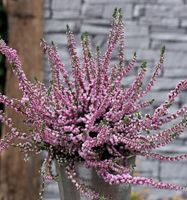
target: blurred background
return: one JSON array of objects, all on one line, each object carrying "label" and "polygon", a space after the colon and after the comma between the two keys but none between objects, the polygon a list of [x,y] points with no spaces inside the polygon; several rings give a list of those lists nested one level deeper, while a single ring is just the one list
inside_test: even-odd
[{"label": "blurred background", "polygon": [[[67,67],[70,67],[69,57],[66,45],[66,24],[69,24],[76,36],[79,54],[81,54],[80,39],[80,34],[86,31],[91,35],[93,45],[93,49],[99,44],[104,51],[107,37],[110,27],[111,17],[115,7],[122,8],[125,21],[126,55],[127,62],[136,50],[139,64],[144,60],[148,60],[147,80],[151,75],[155,64],[159,57],[159,53],[162,46],[166,45],[166,57],[163,71],[149,96],[149,99],[155,98],[154,106],[146,112],[150,112],[167,98],[168,91],[172,89],[182,79],[187,79],[187,0],[81,0],[41,0],[37,1],[21,0],[6,0],[3,7],[2,0],[0,6],[0,32],[1,36],[8,40],[10,45],[19,50],[27,75],[31,78],[36,76],[44,80],[47,85],[50,79],[50,71],[46,57],[42,56],[39,47],[39,39],[43,37],[49,42],[54,41],[57,45],[63,61]],[[19,159],[17,157],[19,153],[12,150],[6,156],[2,156],[0,165],[1,173],[1,178],[0,200],[4,199],[20,200],[25,199],[34,200],[31,192],[30,196],[23,194],[31,190],[37,192],[39,180],[38,174],[30,169],[38,169],[40,161],[35,158],[26,166],[22,163],[16,168]],[[160,180],[187,186],[187,161],[177,162],[173,163],[156,161],[137,157],[137,161],[136,174]],[[133,187],[132,199],[164,200],[169,199],[187,199],[187,195],[181,192],[177,192],[140,187]],[[12,94],[12,87],[16,86],[13,76],[7,66],[7,74],[5,74],[4,60],[0,56],[0,89],[2,93],[4,87],[8,96],[14,96],[18,94]],[[168,155],[172,155],[176,153],[187,153],[187,134],[183,132],[183,135],[174,142],[168,146],[158,150],[158,152]],[[59,200],[57,184],[47,183],[45,197],[46,200]],[[172,112],[179,108],[187,102],[187,93],[183,92],[172,107],[170,111]],[[138,65],[125,80],[123,84],[130,84],[137,72]],[[22,179],[17,179],[16,181],[12,181],[21,171],[25,171],[22,175]],[[16,194],[19,188],[23,187],[24,184],[25,190],[20,194]],[[29,178],[32,182],[30,189],[27,186]],[[114,52],[112,63],[116,61],[116,56]],[[27,170],[34,175],[27,177]],[[18,186],[17,180],[23,186]],[[12,162],[8,162],[11,158]]]},{"label": "blurred background", "polygon": [[[5,8],[4,8],[2,0],[0,2],[0,34],[3,39],[7,42],[7,32],[8,28],[7,15]],[[6,76],[5,59],[1,54],[0,56],[0,92],[3,93],[4,93],[5,79]],[[1,104],[0,105],[0,109],[2,109],[3,108]]]}]

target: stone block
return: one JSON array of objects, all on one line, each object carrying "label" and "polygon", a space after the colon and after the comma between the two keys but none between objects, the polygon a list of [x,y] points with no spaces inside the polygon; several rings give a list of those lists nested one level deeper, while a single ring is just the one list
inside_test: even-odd
[{"label": "stone block", "polygon": [[[163,149],[167,151],[167,149],[170,149],[169,145],[170,147],[170,145],[174,146],[174,144],[177,148],[183,145],[183,142],[181,138],[179,137],[176,138],[176,139],[171,142],[168,146],[169,147],[166,147],[162,149],[163,148],[158,149],[158,151],[163,151]],[[176,119],[169,123],[165,124],[161,127],[161,131],[162,130],[170,128],[175,124],[180,123],[180,121],[183,119],[179,117],[179,118]],[[168,109],[168,114],[175,113],[176,111],[179,107],[180,106],[176,104],[178,103],[174,103],[174,105],[170,106],[172,107]],[[175,153],[175,151],[172,152]],[[173,108],[175,109],[172,109]]]},{"label": "stone block", "polygon": [[[177,178],[171,179],[163,178],[162,181],[172,183],[178,185],[185,186],[186,188],[187,184],[187,180],[182,178]],[[183,192],[184,193],[179,193],[182,191],[176,191],[178,192],[174,195],[177,199],[177,196],[179,198],[180,194],[182,199],[183,200],[187,199],[184,197],[187,197],[185,193]]]},{"label": "stone block", "polygon": [[52,9],[55,10],[73,10],[80,9],[81,7],[81,0],[62,0],[64,1],[60,0],[53,0],[52,3]]},{"label": "stone block", "polygon": [[144,200],[163,200],[176,199],[174,198],[178,199],[182,199],[180,197],[182,196],[183,192],[179,191],[165,190],[157,189],[148,187],[146,189],[149,191],[146,194],[146,199]]},{"label": "stone block", "polygon": [[[135,51],[137,54],[137,60],[143,62],[141,61],[146,60],[150,63],[151,62],[155,62],[156,59],[157,61],[159,57],[159,53],[160,51],[149,49],[143,49],[137,48],[135,49],[127,48],[125,54],[126,52],[126,58],[127,60],[131,60]],[[128,41],[127,39],[126,41]]]},{"label": "stone block", "polygon": [[44,199],[47,200],[59,200],[58,196],[57,198],[54,198],[54,195],[53,198],[48,198],[48,197]]},{"label": "stone block", "polygon": [[108,34],[110,29],[109,27],[105,26],[101,26],[93,25],[83,24],[81,27],[81,32],[85,32],[85,31],[91,34]]},{"label": "stone block", "polygon": [[126,41],[125,44],[126,42],[126,47],[129,48],[135,48],[136,51],[137,47],[139,49],[145,49],[149,47],[149,38],[143,37],[126,37]]},{"label": "stone block", "polygon": [[125,19],[125,26],[128,27],[134,26],[138,26],[138,21],[137,20]]},{"label": "stone block", "polygon": [[181,27],[185,27],[186,29],[187,25],[187,19],[182,19],[181,22]]},{"label": "stone block", "polygon": [[45,0],[44,3],[44,9],[50,9],[51,4],[50,1],[51,0]]},{"label": "stone block", "polygon": [[177,78],[179,79],[174,78],[176,79],[173,78],[159,77],[157,80],[156,84],[153,86],[153,90],[159,90],[157,91],[164,90],[171,90],[175,88],[177,84],[178,83],[179,83],[181,79]]},{"label": "stone block", "polygon": [[153,40],[151,43],[151,48],[158,49],[160,49],[163,44],[166,46],[166,50],[169,51],[175,51],[180,52],[178,51],[185,52],[187,51],[187,42],[167,42],[167,41],[163,43],[162,41],[158,40]]},{"label": "stone block", "polygon": [[180,79],[184,78],[183,79],[187,78],[187,72],[185,68],[171,68],[165,67],[164,70],[164,77],[175,78],[182,78]]},{"label": "stone block", "polygon": [[[96,5],[87,4],[83,4],[82,10],[82,14],[85,18],[90,17],[102,17],[103,13],[103,5],[96,4]],[[111,14],[110,19],[112,16],[111,12],[110,14],[110,16]]]},{"label": "stone block", "polygon": [[174,27],[178,27],[179,25],[179,20],[176,16],[175,18],[163,18],[161,21],[161,23],[165,26]]},{"label": "stone block", "polygon": [[154,99],[155,100],[153,106],[158,105],[159,105],[164,102],[164,101],[167,97],[168,96],[168,92],[166,91],[158,91],[160,92],[156,91],[151,91],[149,94],[144,97],[144,100],[149,100]]},{"label": "stone block", "polygon": [[161,174],[160,174],[162,178],[169,179],[187,179],[186,167],[187,163],[185,162],[180,161],[182,162],[177,161],[179,162],[171,163],[172,162],[167,162],[161,163]]},{"label": "stone block", "polygon": [[174,27],[164,26],[166,27],[160,26],[150,26],[150,33],[154,33],[161,34],[161,33],[166,34],[171,34],[169,33],[178,34],[185,34],[185,29],[181,29],[181,28],[179,29],[178,27]]},{"label": "stone block", "polygon": [[[168,110],[168,114],[175,113],[179,108],[179,100],[180,102],[179,97],[176,97],[176,99],[174,103],[172,105]],[[168,124],[167,123],[166,128],[170,128],[173,124]],[[176,140],[176,144],[181,144],[183,143],[179,140]],[[178,119],[174,121],[176,122],[174,123],[177,123],[181,120]]]},{"label": "stone block", "polygon": [[46,9],[45,11],[44,9],[44,18],[46,19],[50,19],[52,14],[50,13],[52,13],[51,10]]},{"label": "stone block", "polygon": [[[158,40],[152,40],[151,43],[151,49],[160,49],[163,45],[162,41]],[[166,43],[163,44],[166,46]],[[168,50],[168,47],[167,48]]]},{"label": "stone block", "polygon": [[63,63],[66,64],[64,63],[66,60],[70,60],[70,57],[67,47],[66,48],[64,47],[59,47],[58,50],[58,52]]},{"label": "stone block", "polygon": [[146,5],[145,8],[145,15],[148,17],[165,17],[170,18],[168,17],[173,17],[172,9],[173,5],[167,5],[161,4],[163,5],[156,4],[152,4],[154,5]]},{"label": "stone block", "polygon": [[106,44],[107,41],[107,37],[104,35],[96,35],[92,40],[93,47],[94,45],[95,47],[98,46],[104,46],[102,45]]},{"label": "stone block", "polygon": [[180,144],[178,145],[173,143],[173,144],[168,145],[163,147],[159,147],[161,148],[157,149],[157,152],[164,153],[162,152],[166,153],[170,153],[171,156],[173,153],[177,153],[182,154],[187,153],[187,149],[186,146]]},{"label": "stone block", "polygon": [[184,52],[176,52],[166,51],[165,66],[167,67],[182,68],[186,68],[187,66],[187,60],[186,53]]},{"label": "stone block", "polygon": [[159,0],[156,2],[162,5],[165,4],[173,4],[177,6],[178,5],[183,4],[183,0],[163,0],[165,1],[161,0]]},{"label": "stone block", "polygon": [[[115,0],[115,3],[144,3],[151,4],[155,3],[155,0]],[[95,4],[99,4],[97,3],[104,4],[113,4],[114,2],[114,0],[85,0],[86,3]]]},{"label": "stone block", "polygon": [[96,25],[109,26],[111,23],[112,22],[108,19],[102,19],[98,18],[100,19],[94,18],[96,19],[91,18],[89,19],[85,18],[84,20],[83,18],[83,24]]},{"label": "stone block", "polygon": [[133,55],[135,51],[134,49],[127,48],[125,53],[126,59],[126,60],[130,61],[133,57]]},{"label": "stone block", "polygon": [[43,67],[44,71],[49,72],[50,71],[49,66],[48,58],[47,55],[44,55],[44,69]]},{"label": "stone block", "polygon": [[182,139],[183,145],[185,145],[186,147],[187,141],[187,132],[185,130],[180,136],[181,141]]},{"label": "stone block", "polygon": [[186,93],[185,91],[181,93],[179,99],[180,97],[180,101],[183,102],[181,103],[187,105],[187,91]]},{"label": "stone block", "polygon": [[[85,3],[92,4],[97,4],[102,3],[100,4],[107,3],[111,3],[111,0],[85,0]],[[117,1],[118,1],[119,0],[117,0]]]},{"label": "stone block", "polygon": [[161,1],[163,2],[162,4],[146,5],[145,10],[145,15],[149,17],[158,17],[173,18],[186,17],[187,15],[186,8],[187,10],[187,5],[180,4],[180,0],[178,5],[178,2],[176,5],[173,3],[164,4],[165,1]]},{"label": "stone block", "polygon": [[46,34],[45,37],[46,41],[49,42],[54,41],[55,44],[60,45],[67,45],[67,39],[66,34],[54,33],[56,34]]},{"label": "stone block", "polygon": [[121,3],[117,4],[116,2],[112,4],[108,4],[104,6],[103,15],[102,14],[103,18],[109,18],[109,20],[112,16],[112,14],[114,10],[115,7],[120,8],[122,9],[122,13],[124,13],[124,18],[126,19],[130,19],[132,18],[133,10],[133,5],[131,4],[125,4],[124,2],[120,4]]},{"label": "stone block", "polygon": [[135,37],[133,36],[138,37],[142,37],[146,36],[147,38],[148,39],[149,39],[148,36],[149,33],[148,28],[147,26],[131,25],[129,25],[125,23],[125,36],[128,37]]},{"label": "stone block", "polygon": [[152,61],[158,60],[159,53],[160,52],[155,50],[149,49],[141,49],[143,50],[139,49],[138,48],[137,54],[137,58],[141,60],[145,60]]},{"label": "stone block", "polygon": [[66,25],[68,24],[70,26],[71,30],[75,32],[76,30],[77,32],[80,23],[75,21],[76,20],[72,21],[65,21],[57,20],[53,20],[49,19],[51,20],[45,20],[44,32],[47,33],[65,32],[66,30]]},{"label": "stone block", "polygon": [[153,39],[165,41],[176,41],[187,42],[187,35],[185,34],[169,33],[153,33],[150,35],[151,39]]},{"label": "stone block", "polygon": [[122,85],[126,86],[125,87],[130,85],[130,83],[131,85],[133,81],[135,77],[136,76],[129,76],[125,77],[122,81]]},{"label": "stone block", "polygon": [[145,13],[145,5],[135,5],[133,13],[133,17],[137,17],[135,18],[143,16]]},{"label": "stone block", "polygon": [[80,11],[78,10],[67,10],[61,11],[57,10],[53,10],[53,19],[60,19],[64,20],[65,19],[79,19],[80,17]]},{"label": "stone block", "polygon": [[174,15],[175,16],[179,18],[180,17],[186,18],[187,16],[187,5],[181,5],[177,6],[174,6],[172,11]]},{"label": "stone block", "polygon": [[58,200],[60,198],[59,193],[58,184],[53,182],[52,183],[48,183],[47,181],[46,187],[44,192],[45,200]]},{"label": "stone block", "polygon": [[49,83],[51,79],[51,75],[50,72],[44,71],[44,82],[46,86],[49,86]]},{"label": "stone block", "polygon": [[142,17],[140,20],[140,25],[145,25],[158,26],[162,26],[177,27],[179,24],[179,19],[177,18],[170,18],[154,17]]},{"label": "stone block", "polygon": [[146,173],[150,174],[151,175],[146,177],[158,177],[159,166],[159,162],[158,161],[148,160],[142,160],[140,156],[140,159],[138,156],[136,163],[136,168],[135,170],[139,172],[141,176],[145,173]]},{"label": "stone block", "polygon": [[145,10],[145,15],[149,17],[157,17],[174,18],[182,18],[187,16],[186,9],[187,9],[187,5],[183,5],[179,3],[180,4],[175,5],[174,3],[172,4],[173,3],[164,4],[165,1],[163,1],[163,3],[159,5],[159,4],[150,5],[146,5]]}]

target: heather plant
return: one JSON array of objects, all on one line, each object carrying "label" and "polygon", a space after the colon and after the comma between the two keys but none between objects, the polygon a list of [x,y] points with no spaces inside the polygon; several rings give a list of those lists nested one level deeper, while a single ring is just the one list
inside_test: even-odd
[{"label": "heather plant", "polygon": [[[76,50],[75,36],[67,25],[67,40],[71,61],[72,71],[69,73],[61,61],[56,47],[53,42],[50,46],[46,41],[41,40],[41,46],[50,63],[52,76],[49,87],[47,87],[41,82],[36,79],[34,83],[27,79],[18,56],[15,50],[7,46],[1,38],[0,43],[0,52],[6,57],[19,81],[19,87],[23,95],[21,99],[11,99],[4,95],[0,95],[0,102],[24,116],[25,118],[24,122],[28,128],[27,133],[17,129],[11,118],[7,116],[0,110],[0,119],[5,125],[9,127],[9,132],[0,141],[0,152],[11,146],[19,147],[26,155],[33,152],[37,154],[46,151],[47,155],[41,168],[41,173],[43,178],[55,181],[58,177],[52,173],[52,164],[54,161],[61,165],[65,166],[67,175],[74,184],[78,190],[85,194],[90,199],[99,199],[102,195],[91,189],[81,182],[76,173],[75,167],[77,163],[83,163],[86,167],[95,169],[97,173],[106,182],[112,185],[121,184],[145,185],[161,189],[166,189],[187,191],[185,187],[173,184],[158,181],[144,177],[133,176],[134,165],[131,161],[138,155],[164,161],[177,161],[187,158],[187,154],[178,155],[173,157],[161,155],[153,152],[155,149],[167,145],[180,135],[184,130],[187,124],[186,118],[187,106],[185,106],[172,113],[167,111],[180,93],[187,88],[187,80],[182,80],[168,95],[167,99],[155,109],[153,113],[143,114],[143,110],[152,105],[153,100],[146,101],[142,98],[147,95],[151,90],[163,67],[165,48],[161,49],[160,57],[158,62],[154,67],[153,73],[146,85],[142,85],[146,75],[147,63],[143,62],[139,68],[139,71],[131,85],[127,87],[122,87],[122,81],[135,66],[137,56],[135,52],[131,60],[127,65],[126,62],[124,52],[125,45],[124,40],[124,26],[120,9],[115,9],[113,16],[112,25],[109,35],[106,49],[103,55],[102,55],[98,46],[94,54],[91,50],[91,42],[88,34],[84,33],[81,38],[82,52],[82,56],[80,59]],[[118,62],[114,66],[110,63],[113,51],[118,49]],[[162,129],[163,125],[168,123],[172,125],[168,128]],[[176,122],[176,118],[181,120]]]}]

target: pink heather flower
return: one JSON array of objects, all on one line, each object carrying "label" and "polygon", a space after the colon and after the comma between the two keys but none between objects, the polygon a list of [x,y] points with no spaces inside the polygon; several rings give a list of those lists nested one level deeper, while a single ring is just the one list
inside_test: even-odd
[{"label": "pink heather flower", "polygon": [[[123,77],[126,77],[135,65],[137,56],[135,52],[131,60],[127,65],[124,53],[125,46],[124,39],[124,25],[122,19],[121,10],[115,9],[113,16],[112,27],[108,37],[107,46],[104,54],[102,55],[98,46],[94,54],[92,53],[90,39],[88,33],[84,33],[81,38],[82,52],[82,58],[79,58],[76,49],[75,37],[67,25],[67,34],[68,46],[71,59],[72,70],[70,75],[60,59],[57,48],[54,44],[50,45],[41,39],[41,46],[44,52],[48,57],[49,63],[51,67],[52,79],[48,88],[42,83],[38,81],[32,82],[27,79],[16,51],[6,45],[6,43],[0,38],[0,52],[6,57],[19,81],[19,87],[23,95],[21,99],[11,99],[4,95],[0,94],[0,102],[24,116],[26,120],[23,122],[27,125],[29,132],[23,133],[17,129],[11,119],[7,117],[3,111],[0,111],[0,121],[9,127],[9,132],[0,141],[0,152],[12,145],[17,147],[27,154],[30,152],[40,153],[43,149],[48,152],[41,169],[41,173],[44,178],[51,180],[56,178],[51,169],[52,162],[55,160],[61,165],[65,165],[67,175],[71,181],[75,184],[76,188],[85,194],[89,199],[98,199],[99,195],[85,185],[79,180],[75,170],[76,163],[83,162],[86,167],[95,169],[98,174],[105,181],[111,184],[119,184],[124,183],[138,185],[146,185],[157,188],[163,189],[186,190],[186,188],[168,183],[164,183],[143,177],[138,177],[132,176],[133,166],[130,162],[131,159],[139,155],[165,161],[176,161],[187,158],[186,154],[171,157],[153,153],[152,150],[168,144],[181,134],[185,129],[187,122],[186,118],[187,110],[187,106],[182,107],[174,113],[169,113],[168,109],[174,102],[176,98],[182,91],[187,89],[187,80],[181,81],[169,94],[167,99],[155,110],[153,114],[142,114],[143,109],[151,106],[153,100],[143,102],[142,98],[149,93],[155,83],[157,78],[163,67],[165,47],[162,48],[159,61],[154,67],[153,74],[145,87],[141,87],[146,75],[146,62],[143,62],[136,77],[130,86],[125,88],[121,85]],[[118,49],[118,63],[112,66],[110,64],[113,51]],[[164,124],[170,123],[178,118],[182,118],[179,122],[166,129],[161,129]],[[19,139],[20,143],[13,144],[16,139]]]}]

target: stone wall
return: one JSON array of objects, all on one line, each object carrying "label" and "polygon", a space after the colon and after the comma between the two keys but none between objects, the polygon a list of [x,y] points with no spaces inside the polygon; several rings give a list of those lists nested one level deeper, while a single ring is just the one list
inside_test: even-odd
[{"label": "stone wall", "polygon": [[[165,99],[169,90],[175,87],[176,83],[187,77],[187,0],[45,0],[45,39],[49,41],[53,40],[57,44],[64,62],[69,66],[67,49],[66,48],[66,36],[65,34],[66,24],[69,24],[74,33],[77,35],[77,40],[79,43],[81,33],[85,31],[89,32],[92,38],[93,46],[100,45],[104,48],[105,46],[107,33],[110,28],[110,21],[112,13],[115,7],[120,7],[123,11],[125,19],[126,53],[127,60],[131,58],[134,51],[137,52],[139,63],[143,60],[148,60],[148,70],[147,79],[152,73],[153,66],[158,59],[161,46],[165,44],[167,51],[166,56],[165,67],[151,94],[150,99],[155,98],[154,108]],[[173,163],[154,161],[150,159],[137,158],[137,174],[153,178],[164,181],[169,181],[173,183],[178,183],[187,186],[187,175],[186,171],[187,161]],[[159,150],[159,152],[165,153],[169,155],[172,153],[183,153],[187,152],[187,134],[184,133],[178,140],[170,145]],[[182,193],[153,190],[148,188],[149,194],[147,198],[151,200],[177,195],[182,195]],[[177,100],[171,110],[171,112],[182,106],[187,100],[187,95],[185,91]],[[48,185],[48,191],[47,193],[48,199],[58,199],[56,192],[57,188],[55,185]],[[49,70],[46,60],[45,70],[45,81],[48,82],[49,78]],[[132,81],[137,69],[135,69],[125,81],[126,84]],[[133,187],[134,190],[140,190],[145,188]]]}]

